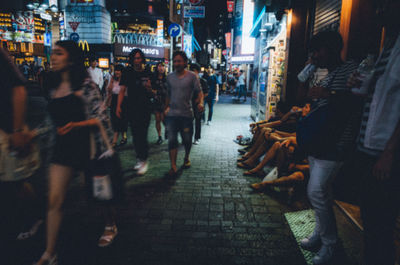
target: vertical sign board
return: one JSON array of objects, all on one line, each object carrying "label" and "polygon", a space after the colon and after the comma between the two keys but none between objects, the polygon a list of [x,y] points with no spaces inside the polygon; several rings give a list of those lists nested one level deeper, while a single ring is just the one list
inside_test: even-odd
[{"label": "vertical sign board", "polygon": [[159,43],[162,44],[163,44],[164,34],[164,21],[162,20],[157,20],[157,38]]},{"label": "vertical sign board", "polygon": [[192,43],[192,35],[186,34],[184,34],[183,37],[183,49],[186,54],[190,60],[191,56],[192,57],[193,50]]},{"label": "vertical sign board", "polygon": [[251,1],[253,0],[244,0],[243,5],[243,10],[242,31],[242,39],[241,50],[241,54],[245,55],[246,54],[254,54],[255,46],[255,39],[250,36],[250,32],[253,25],[254,13],[254,2]]}]

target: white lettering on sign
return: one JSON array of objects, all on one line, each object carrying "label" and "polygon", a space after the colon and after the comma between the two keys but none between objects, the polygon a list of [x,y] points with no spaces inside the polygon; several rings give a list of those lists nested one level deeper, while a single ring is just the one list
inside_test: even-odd
[{"label": "white lettering on sign", "polygon": [[[150,48],[139,48],[140,49],[142,50],[144,54],[151,55],[159,55],[159,50]],[[122,52],[125,53],[129,53],[134,49],[138,48],[138,47],[123,46],[122,48]]]}]

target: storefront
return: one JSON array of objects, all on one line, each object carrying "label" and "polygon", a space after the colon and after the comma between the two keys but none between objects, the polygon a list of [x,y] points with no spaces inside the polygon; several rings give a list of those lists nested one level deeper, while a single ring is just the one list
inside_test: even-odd
[{"label": "storefront", "polygon": [[24,62],[31,63],[35,62],[38,66],[49,60],[51,41],[51,24],[52,16],[45,14],[35,13],[31,11],[19,11],[12,13],[0,13],[0,38],[2,47],[9,51],[10,55],[14,58],[15,63],[20,64]]},{"label": "storefront", "polygon": [[291,14],[290,11],[282,17],[280,21],[277,20],[274,13],[265,13],[263,9],[256,23],[260,23],[260,25],[255,25],[258,31],[255,35],[258,35],[256,44],[258,53],[255,57],[254,77],[252,101],[252,119],[259,120],[269,119],[275,113],[277,102],[285,99],[286,82],[287,74],[288,48],[289,35],[287,29]]}]

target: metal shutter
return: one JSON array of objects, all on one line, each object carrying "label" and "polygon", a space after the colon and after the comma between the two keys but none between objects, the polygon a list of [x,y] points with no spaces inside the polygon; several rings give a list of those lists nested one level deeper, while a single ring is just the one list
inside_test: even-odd
[{"label": "metal shutter", "polygon": [[321,31],[326,30],[338,30],[340,25],[340,17],[342,2],[342,0],[316,0],[314,24],[313,31],[314,35]]}]

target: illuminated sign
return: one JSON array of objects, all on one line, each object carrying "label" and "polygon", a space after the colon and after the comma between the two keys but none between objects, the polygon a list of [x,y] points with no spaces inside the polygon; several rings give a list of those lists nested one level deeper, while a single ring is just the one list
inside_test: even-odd
[{"label": "illuminated sign", "polygon": [[109,68],[109,59],[107,58],[99,58],[98,61],[99,63],[99,67],[102,68]]},{"label": "illuminated sign", "polygon": [[89,52],[89,45],[87,41],[85,39],[84,41],[80,40],[78,44],[79,46],[80,47],[81,47],[83,51],[85,51]]},{"label": "illuminated sign", "polygon": [[253,24],[254,12],[254,2],[251,1],[253,0],[243,0],[243,8],[242,37],[241,50],[241,54],[254,54],[255,46],[255,39],[251,37],[250,36],[250,32],[252,28]]},{"label": "illuminated sign", "polygon": [[231,62],[234,63],[253,63],[254,61],[254,56],[234,56],[233,58],[232,56]]},{"label": "illuminated sign", "polygon": [[114,46],[114,54],[117,56],[129,56],[129,55],[132,50],[137,48],[142,50],[146,57],[151,58],[163,59],[164,57],[164,49],[163,47],[151,46],[138,45],[130,44],[125,44],[115,43]]},{"label": "illuminated sign", "polygon": [[234,1],[227,1],[227,9],[229,13],[232,13],[234,10]]},{"label": "illuminated sign", "polygon": [[184,17],[187,18],[204,18],[205,16],[205,6],[184,6]]},{"label": "illuminated sign", "polygon": [[225,33],[226,46],[227,48],[231,48],[231,43],[232,39],[231,38],[232,36],[231,35],[233,34],[229,33]]}]

